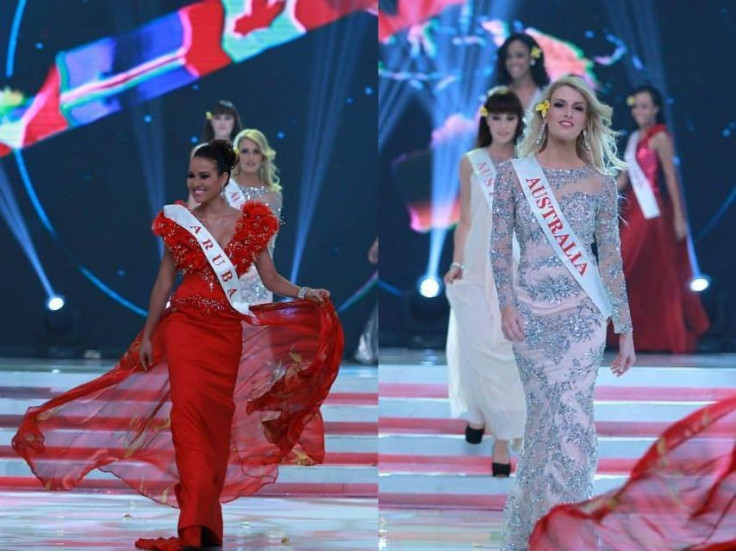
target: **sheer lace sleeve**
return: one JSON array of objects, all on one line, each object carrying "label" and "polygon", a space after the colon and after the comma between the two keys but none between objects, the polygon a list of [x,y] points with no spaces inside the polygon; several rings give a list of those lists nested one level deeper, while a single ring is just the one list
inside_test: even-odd
[{"label": "sheer lace sleeve", "polygon": [[515,185],[515,174],[510,162],[504,162],[498,166],[494,192],[490,256],[492,268],[501,311],[508,304],[514,305],[512,279],[512,239],[515,223],[515,207],[513,190]]},{"label": "sheer lace sleeve", "polygon": [[283,200],[282,198],[282,194],[280,190],[269,190],[263,197],[263,201],[272,211],[277,218],[280,218]]},{"label": "sheer lace sleeve", "polygon": [[[263,198],[264,202],[271,210],[276,217],[276,218],[280,220],[280,216],[283,200],[281,190],[270,190]],[[275,233],[269,243],[268,247],[269,251],[272,255],[275,248],[275,242],[278,234]]]},{"label": "sheer lace sleeve", "polygon": [[629,333],[633,330],[628,303],[626,285],[623,272],[620,248],[620,236],[619,232],[616,183],[613,177],[608,176],[604,178],[600,204],[596,214],[595,229],[595,239],[597,244],[600,274],[612,305],[612,318],[615,332],[621,334]]}]

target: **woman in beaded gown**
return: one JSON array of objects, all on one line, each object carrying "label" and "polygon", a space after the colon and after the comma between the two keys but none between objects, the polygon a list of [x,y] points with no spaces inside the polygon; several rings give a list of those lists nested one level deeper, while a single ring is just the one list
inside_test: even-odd
[{"label": "woman in beaded gown", "polygon": [[665,352],[680,354],[693,352],[697,339],[708,329],[709,321],[698,295],[689,288],[693,276],[688,248],[687,233],[687,219],[674,161],[675,153],[672,140],[668,134],[662,111],[662,96],[658,90],[650,86],[643,86],[633,91],[627,100],[638,129],[631,136],[627,151],[628,170],[619,176],[619,186],[625,193],[620,226],[623,264],[628,290],[632,320],[636,327],[635,346],[638,351]]},{"label": "woman in beaded gown", "polygon": [[[276,272],[267,247],[279,225],[269,208],[258,202],[247,202],[240,211],[229,206],[221,193],[238,158],[228,142],[216,140],[197,149],[190,162],[187,186],[199,205],[191,211],[181,204],[166,206],[153,222],[153,232],[162,238],[166,248],[151,295],[146,325],[117,365],[106,374],[28,410],[11,444],[48,490],[74,489],[93,468],[109,472],[143,495],[163,504],[180,508],[177,538],[138,539],[136,547],[164,551],[221,547],[224,539],[221,503],[247,495],[276,480],[279,463],[316,464],[324,460],[324,429],[319,409],[337,375],[343,344],[342,330],[326,290],[297,287]],[[237,276],[254,264],[269,291],[305,300],[249,307],[242,299]],[[180,284],[166,306],[178,271],[184,273]]]},{"label": "woman in beaded gown", "polygon": [[[610,128],[612,109],[598,101],[593,91],[579,77],[567,76],[554,81],[545,91],[542,101],[531,114],[518,159],[499,165],[495,192],[491,260],[502,316],[502,328],[513,347],[526,398],[527,422],[517,473],[505,510],[503,545],[505,551],[526,550],[535,522],[556,504],[583,500],[591,497],[597,458],[597,446],[594,422],[593,393],[598,368],[602,361],[609,315],[620,338],[619,352],[610,369],[619,376],[629,369],[635,359],[631,326],[619,246],[616,184],[612,174],[624,164],[616,158],[615,134]],[[512,235],[515,230],[522,251],[516,283],[511,274]],[[590,245],[597,243],[598,261],[594,259]],[[541,195],[538,186],[546,179],[548,184]]]},{"label": "woman in beaded gown", "polygon": [[513,157],[516,143],[523,131],[523,108],[517,96],[508,87],[500,86],[490,90],[481,109],[476,146],[462,157],[460,164],[460,219],[454,233],[453,262],[444,277],[447,297],[451,307],[447,338],[448,387],[451,410],[454,416],[466,415],[467,421],[465,437],[470,444],[479,444],[485,432],[494,436],[491,466],[493,476],[508,476],[511,471],[509,442],[522,439],[525,419],[524,397],[511,345],[501,331],[500,313],[488,253],[492,211],[493,186],[496,165]]},{"label": "woman in beaded gown", "polygon": [[[256,201],[267,205],[276,217],[280,217],[283,199],[279,182],[278,169],[274,162],[276,151],[271,148],[265,135],[257,129],[245,129],[236,136],[233,143],[235,149],[239,156],[239,161],[224,192],[229,204],[239,210],[247,201]],[[256,268],[252,267],[240,278],[248,303],[258,304],[272,302],[274,296],[265,287],[259,277]],[[269,252],[273,255],[277,234],[269,242]]]}]

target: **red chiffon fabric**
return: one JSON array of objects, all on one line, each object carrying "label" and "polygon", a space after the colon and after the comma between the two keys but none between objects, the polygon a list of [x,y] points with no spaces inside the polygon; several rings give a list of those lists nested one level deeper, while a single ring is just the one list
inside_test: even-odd
[{"label": "red chiffon fabric", "polygon": [[[693,351],[698,337],[708,329],[709,321],[697,293],[690,291],[689,284],[693,277],[686,240],[677,241],[674,231],[673,208],[670,200],[662,195],[658,180],[659,161],[656,152],[648,146],[652,137],[661,132],[666,132],[665,125],[654,125],[640,140],[637,146],[636,157],[654,192],[661,213],[659,217],[647,220],[644,216],[632,188],[626,190],[621,227],[621,251],[634,333],[634,344],[637,351],[688,353]],[[609,344],[618,344],[612,333],[609,333]]]},{"label": "red chiffon fabric", "polygon": [[[242,316],[232,309],[196,241],[182,228],[160,214],[154,222],[154,232],[162,236],[176,263],[185,275],[168,308],[152,335],[155,365],[146,373],[139,362],[140,334],[113,370],[27,412],[12,444],[48,490],[72,489],[94,468],[113,473],[136,491],[156,501],[181,508],[178,539],[137,541],[141,547],[151,549],[176,549],[181,545],[221,545],[223,530],[220,504],[255,492],[264,485],[276,481],[278,463],[316,464],[324,460],[324,429],[319,409],[336,377],[343,350],[343,334],[332,304],[320,305],[307,301],[252,306],[252,316]],[[245,205],[233,238],[224,249],[241,275],[272,236],[278,225],[269,208],[254,202]]]},{"label": "red chiffon fabric", "polygon": [[629,480],[623,487],[582,503],[557,506],[538,522],[530,539],[530,550],[535,551],[571,551],[592,550],[621,551],[666,551],[678,549],[697,551],[723,551],[736,549],[736,414],[736,395],[701,409],[667,429],[634,467]]}]

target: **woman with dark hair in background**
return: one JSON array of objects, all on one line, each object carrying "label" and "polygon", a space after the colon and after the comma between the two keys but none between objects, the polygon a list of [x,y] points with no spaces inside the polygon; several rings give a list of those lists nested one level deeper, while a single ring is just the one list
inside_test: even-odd
[{"label": "woman with dark hair in background", "polygon": [[476,148],[464,155],[460,163],[460,219],[454,233],[453,262],[444,277],[447,297],[451,306],[447,340],[447,356],[450,404],[453,416],[467,416],[466,441],[472,444],[480,443],[484,432],[493,435],[492,472],[494,476],[508,476],[511,472],[509,442],[523,438],[525,415],[524,396],[511,344],[502,334],[499,307],[488,252],[496,165],[513,157],[515,145],[523,130],[523,108],[517,96],[504,85],[490,91],[481,109]]},{"label": "woman with dark hair in background", "polygon": [[207,143],[214,139],[227,141],[233,144],[235,136],[243,129],[242,121],[238,111],[234,104],[228,100],[219,100],[215,105],[212,110],[207,112],[202,135],[203,142]]},{"label": "woman with dark hair in background", "polygon": [[[228,100],[218,100],[212,110],[206,112],[204,126],[202,132],[202,142],[193,147],[190,153],[190,158],[194,157],[196,150],[213,140],[222,140],[232,144],[237,134],[241,132],[242,128],[242,122],[238,111],[233,103]],[[191,209],[196,207],[197,203],[189,192],[187,203],[187,207]]]},{"label": "woman with dark hair in background", "polygon": [[543,51],[535,39],[526,33],[516,33],[509,36],[498,50],[496,59],[495,80],[496,84],[508,86],[519,98],[526,112],[539,102],[542,90],[551,81],[545,66],[545,57]]},{"label": "woman with dark hair in background", "polygon": [[[625,165],[617,158],[616,133],[610,128],[612,109],[599,101],[585,81],[573,75],[558,79],[545,89],[542,101],[536,106],[519,149],[519,157],[499,166],[494,200],[491,262],[498,296],[504,335],[511,340],[525,394],[527,413],[523,445],[516,476],[505,509],[503,551],[527,551],[529,537],[537,521],[556,504],[583,501],[591,496],[598,454],[594,415],[594,393],[596,377],[603,358],[609,318],[619,334],[619,352],[610,369],[618,376],[626,372],[635,360],[631,322],[619,246],[616,184],[613,175]],[[512,271],[512,239],[515,231],[522,248],[516,280]],[[597,258],[592,252],[593,241],[597,246]]]},{"label": "woman with dark hair in background", "polygon": [[[117,365],[108,373],[27,411],[12,445],[46,487],[53,490],[74,488],[93,468],[113,473],[136,491],[160,503],[179,507],[178,538],[137,540],[139,548],[162,550],[218,548],[223,544],[222,503],[253,492],[277,479],[279,463],[315,464],[324,460],[324,430],[319,408],[335,379],[342,353],[342,331],[326,290],[295,286],[277,273],[267,247],[279,224],[268,206],[250,201],[238,211],[227,204],[222,191],[238,158],[229,142],[216,140],[197,149],[189,165],[187,186],[199,205],[191,211],[182,204],[167,205],[154,221],[153,230],[167,245],[150,298],[146,325]],[[253,263],[268,290],[282,295],[306,300],[250,307],[241,294],[238,278]],[[178,270],[183,273],[180,285],[170,298]]]},{"label": "woman with dark hair in background", "polygon": [[[694,351],[698,337],[708,329],[709,322],[698,295],[688,287],[693,277],[686,238],[688,230],[687,219],[674,161],[676,153],[664,122],[662,96],[656,88],[646,85],[635,89],[629,96],[627,102],[638,128],[630,135],[624,158],[630,167],[618,177],[619,189],[626,191],[620,228],[624,271],[627,283],[632,320],[636,328],[635,347],[640,351],[687,353]],[[665,185],[663,190],[660,182],[663,174]]]}]

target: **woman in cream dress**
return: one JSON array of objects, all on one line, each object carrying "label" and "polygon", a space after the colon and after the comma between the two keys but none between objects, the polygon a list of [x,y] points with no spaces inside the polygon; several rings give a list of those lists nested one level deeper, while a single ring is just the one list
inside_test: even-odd
[{"label": "woman in cream dress", "polygon": [[523,129],[523,108],[517,96],[506,87],[497,87],[490,91],[482,108],[476,147],[463,156],[460,165],[460,221],[455,231],[453,262],[445,277],[447,297],[451,305],[447,344],[450,404],[453,416],[465,415],[467,419],[466,440],[470,443],[480,443],[484,432],[494,436],[492,468],[493,476],[508,476],[510,472],[509,441],[523,437],[525,414],[524,397],[510,342],[502,335],[499,309],[488,252],[491,232],[493,184],[495,165],[513,157],[515,144]]}]

